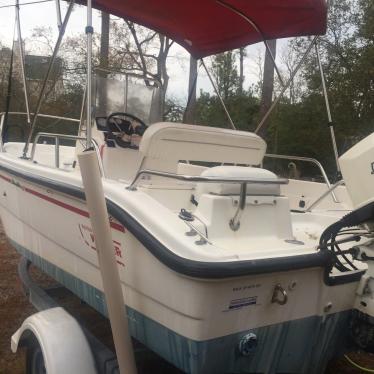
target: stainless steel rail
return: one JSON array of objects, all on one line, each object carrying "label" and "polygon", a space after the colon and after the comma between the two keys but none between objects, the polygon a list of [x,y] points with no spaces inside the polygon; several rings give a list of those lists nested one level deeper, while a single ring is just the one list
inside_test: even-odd
[{"label": "stainless steel rail", "polygon": [[318,39],[316,39],[315,44],[315,48],[318,64],[318,65],[320,72],[323,92],[328,120],[329,130],[330,128],[330,134],[332,142],[336,165],[338,174],[340,174],[341,173],[339,161],[339,155],[336,140],[333,123],[331,113],[328,95],[323,67],[321,62],[318,44]]},{"label": "stainless steel rail", "polygon": [[[308,162],[312,163],[318,167],[328,188],[329,190],[331,186],[331,184],[325,171],[321,163],[317,160],[313,158],[297,156],[284,155],[270,154],[265,154],[265,157],[279,159],[292,160],[299,161]],[[333,191],[332,189],[330,192],[334,202],[338,203],[340,202]]]},{"label": "stainless steel rail", "polygon": [[70,140],[85,140],[85,137],[78,136],[53,133],[48,133],[40,132],[36,134],[33,144],[30,157],[31,161],[34,161],[35,153],[38,142],[41,137],[46,138],[50,138],[55,140],[55,167],[59,169],[60,163],[60,151],[59,153],[60,141],[61,139]]},{"label": "stainless steel rail", "polygon": [[75,0],[70,0],[68,8],[66,12],[65,17],[59,31],[58,37],[51,57],[49,61],[48,66],[39,94],[34,116],[33,116],[27,139],[24,148],[23,153],[23,157],[26,158],[27,156],[28,150],[36,124],[37,120],[47,88],[48,83],[52,70],[55,61],[68,23],[71,14],[73,10],[75,4]]},{"label": "stainless steel rail", "polygon": [[[39,114],[38,117],[48,118],[53,119],[64,120],[73,122],[80,123],[80,120],[78,119],[68,117],[64,117],[60,116],[43,114]],[[4,149],[2,141],[3,137],[4,126],[5,112],[0,112],[0,132],[1,130],[0,137],[0,150],[2,153]],[[18,112],[8,112],[8,115],[19,115],[28,117],[28,115],[34,115],[34,113]]]},{"label": "stainless steel rail", "polygon": [[131,184],[126,188],[131,191],[136,190],[136,185],[139,179],[143,175],[152,175],[157,176],[189,182],[215,183],[250,184],[273,184],[277,185],[284,184],[288,184],[288,179],[284,178],[273,179],[267,178],[239,178],[235,177],[227,178],[208,176],[194,176],[171,173],[152,170],[145,169],[138,171],[134,179]]},{"label": "stainless steel rail", "polygon": [[233,218],[229,221],[229,225],[230,227],[233,231],[237,231],[240,227],[240,219],[246,205],[246,189],[247,185],[245,184],[241,184],[240,197],[237,210]]},{"label": "stainless steel rail", "polygon": [[[64,134],[52,133],[39,132],[36,136],[33,143],[31,154],[31,161],[34,161],[35,152],[38,141],[40,137],[47,137],[55,139],[55,151],[56,149],[55,158],[55,166],[59,169],[59,151],[60,139],[81,140],[85,141],[87,137],[83,136],[68,135]],[[48,118],[53,119],[64,120],[80,124],[81,120],[79,119],[73,118],[54,115],[42,114],[38,114],[38,117]],[[105,174],[104,169],[100,155],[99,149],[97,144],[93,139],[92,143],[93,147],[94,147],[98,157],[99,166],[103,177],[105,178]],[[5,112],[0,112],[0,127],[1,135],[0,144],[0,151],[3,151],[2,136]],[[23,112],[10,112],[7,114],[14,115],[20,115],[27,116],[27,113]],[[29,114],[34,115],[34,112]]]},{"label": "stainless steel rail", "polygon": [[[152,175],[184,181],[191,182],[214,183],[236,183],[240,184],[240,195],[238,208],[233,218],[229,222],[229,226],[233,231],[237,231],[240,227],[240,221],[241,215],[245,208],[246,204],[246,198],[247,184],[274,184],[272,185],[288,184],[288,179],[282,178],[273,179],[267,178],[245,178],[227,177],[227,178],[208,176],[195,176],[183,175],[172,173],[150,170],[139,170],[132,183],[126,188],[131,191],[136,190],[136,184],[139,178],[143,175]],[[205,236],[198,232],[202,239],[207,240],[207,235]],[[197,231],[198,231],[195,227],[191,227]]]},{"label": "stainless steel rail", "polygon": [[[49,118],[53,119],[57,119],[75,122],[79,123],[81,121],[78,119],[67,117],[52,115],[42,114],[38,114],[38,117]],[[20,115],[27,116],[27,113],[23,112],[10,112],[7,114],[12,115]],[[5,112],[0,112],[0,115],[1,117],[5,115]],[[34,113],[30,113],[31,116],[35,115]]]},{"label": "stainless steel rail", "polygon": [[[72,135],[53,133],[48,133],[40,132],[36,134],[33,144],[30,158],[33,163],[35,155],[37,145],[40,138],[50,138],[55,140],[55,167],[59,169],[60,163],[60,152],[59,148],[61,139],[72,140],[86,140],[86,137]],[[105,174],[104,169],[100,155],[99,148],[96,142],[93,139],[92,144],[96,152],[100,170],[103,178],[105,178]]]},{"label": "stainless steel rail", "polygon": [[344,180],[339,180],[339,181],[334,184],[335,185],[330,186],[328,190],[326,191],[311,204],[305,211],[305,212],[309,212],[319,204],[325,197],[339,186],[343,184],[344,184]]},{"label": "stainless steel rail", "polygon": [[5,116],[3,112],[1,115],[0,113],[0,151],[2,152],[4,151],[3,142],[3,131]]}]

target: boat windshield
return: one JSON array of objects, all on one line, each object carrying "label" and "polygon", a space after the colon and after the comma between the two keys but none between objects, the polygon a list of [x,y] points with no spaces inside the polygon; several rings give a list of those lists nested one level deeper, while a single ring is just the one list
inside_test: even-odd
[{"label": "boat windshield", "polygon": [[115,112],[124,112],[135,116],[142,120],[144,123],[149,124],[159,121],[160,117],[160,89],[156,83],[147,81],[144,85],[144,80],[136,77],[125,75],[116,74],[106,77],[96,74],[94,82],[95,117],[106,117]]}]

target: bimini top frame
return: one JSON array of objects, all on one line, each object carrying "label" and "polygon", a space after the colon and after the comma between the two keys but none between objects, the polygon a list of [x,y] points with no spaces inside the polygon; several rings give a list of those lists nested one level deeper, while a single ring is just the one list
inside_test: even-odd
[{"label": "bimini top frame", "polygon": [[[292,0],[284,0],[281,7],[277,0],[254,0],[250,2],[244,2],[240,0],[197,0],[187,1],[161,0],[156,3],[151,0],[127,0],[124,4],[123,0],[69,0],[69,6],[63,21],[61,17],[60,0],[55,0],[56,6],[59,34],[31,123],[28,137],[23,153],[23,157],[27,158],[27,153],[50,73],[58,51],[71,13],[75,2],[87,5],[87,25],[85,30],[87,37],[87,74],[85,95],[86,107],[86,148],[92,148],[92,36],[93,32],[92,21],[92,7],[132,20],[140,24],[158,31],[183,45],[194,57],[199,58],[262,41],[270,55],[283,88],[281,93],[255,131],[259,130],[282,95],[286,90],[311,48],[317,42],[315,38],[289,80],[285,85],[283,81],[267,42],[268,39],[296,36],[314,35],[325,33],[327,13],[325,0],[300,0],[296,3]],[[336,161],[338,156],[321,64],[319,59],[320,67]],[[23,78],[29,125],[31,120],[28,105],[26,77]],[[16,0],[18,33],[19,40],[21,41],[19,7],[18,0]],[[231,127],[235,129],[234,124],[221,97],[219,97],[229,120]],[[21,49],[21,64],[24,71],[24,53]],[[206,66],[202,59],[202,64],[207,71]],[[217,22],[221,26],[216,28]],[[316,47],[318,59],[319,55]]]},{"label": "bimini top frame", "polygon": [[[253,0],[249,1],[237,0],[157,0],[77,0],[78,3],[87,4],[88,8],[92,6],[122,18],[127,19],[159,32],[180,44],[197,59],[203,57],[267,40],[288,37],[325,34],[327,11],[325,0],[281,0]],[[242,17],[237,17],[239,13],[246,16],[247,20]],[[248,29],[248,19],[250,19],[252,27]]]}]

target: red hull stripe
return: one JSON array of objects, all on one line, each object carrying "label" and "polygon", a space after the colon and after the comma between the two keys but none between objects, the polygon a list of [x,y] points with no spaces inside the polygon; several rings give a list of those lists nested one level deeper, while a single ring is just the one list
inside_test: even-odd
[{"label": "red hull stripe", "polygon": [[[26,187],[22,187],[24,191],[25,191],[37,197],[56,205],[70,211],[87,218],[89,218],[89,213],[86,211],[66,203],[36,191]],[[110,222],[110,227],[116,230],[121,232],[125,232],[125,230],[124,226],[118,223],[114,222]],[[0,178],[1,178],[10,183],[12,183],[12,179],[0,174]]]},{"label": "red hull stripe", "polygon": [[5,177],[7,176],[0,175],[0,179],[1,178],[8,182],[11,182],[11,178]]}]

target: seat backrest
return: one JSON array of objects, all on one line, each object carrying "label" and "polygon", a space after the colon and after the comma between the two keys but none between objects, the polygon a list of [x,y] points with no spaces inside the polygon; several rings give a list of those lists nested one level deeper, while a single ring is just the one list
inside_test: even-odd
[{"label": "seat backrest", "polygon": [[146,131],[140,144],[140,151],[144,159],[143,168],[160,170],[171,172],[177,172],[177,165],[180,160],[214,162],[253,165],[259,165],[263,159],[266,149],[266,144],[260,137],[253,133],[241,131],[212,127],[163,122],[151,125]]}]

